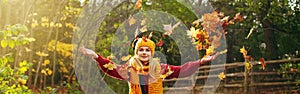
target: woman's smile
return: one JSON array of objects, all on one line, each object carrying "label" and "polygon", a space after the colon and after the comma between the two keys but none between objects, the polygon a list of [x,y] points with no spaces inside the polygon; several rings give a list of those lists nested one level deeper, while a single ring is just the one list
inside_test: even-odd
[{"label": "woman's smile", "polygon": [[137,54],[139,59],[143,62],[148,62],[151,56],[151,52],[150,48],[146,46],[141,46],[143,47],[138,48]]}]

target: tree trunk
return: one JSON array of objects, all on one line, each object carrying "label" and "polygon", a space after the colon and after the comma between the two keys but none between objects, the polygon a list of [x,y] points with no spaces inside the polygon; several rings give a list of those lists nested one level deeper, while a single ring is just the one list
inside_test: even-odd
[{"label": "tree trunk", "polygon": [[268,10],[269,12],[271,5],[271,0],[269,0],[264,3],[266,3],[264,7],[263,5],[261,9],[260,7],[259,15],[258,17],[261,22],[262,22],[262,25],[264,33],[264,40],[266,44],[266,51],[267,53],[265,55],[267,60],[276,59],[278,54],[277,53],[278,49],[276,40],[275,35],[275,31],[270,28],[274,28],[273,27],[272,23],[267,19]]},{"label": "tree trunk", "polygon": [[275,36],[275,31],[267,28],[272,28],[272,24],[268,21],[264,21],[262,25],[263,25],[264,31],[264,38],[266,45],[266,58],[267,60],[276,59],[278,54],[277,52],[278,50],[277,44]]}]

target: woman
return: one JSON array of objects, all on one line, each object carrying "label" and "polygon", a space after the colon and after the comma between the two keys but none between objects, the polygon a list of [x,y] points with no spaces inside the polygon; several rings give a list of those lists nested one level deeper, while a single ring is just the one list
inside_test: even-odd
[{"label": "woman", "polygon": [[179,78],[186,77],[191,75],[196,71],[198,70],[198,67],[203,65],[208,62],[212,61],[214,59],[219,55],[217,54],[216,54],[212,56],[208,56],[199,60],[195,61],[188,62],[180,66],[174,66],[160,63],[159,60],[153,58],[153,57],[155,50],[155,44],[152,40],[145,38],[138,38],[138,39],[135,45],[135,55],[132,57],[130,59],[126,64],[122,65],[117,65],[113,62],[101,56],[96,54],[94,51],[84,48],[80,48],[81,53],[91,56],[97,61],[98,65],[102,71],[109,75],[110,77],[122,80],[127,80],[129,85],[129,94],[161,94],[163,93],[162,80],[164,79]]}]

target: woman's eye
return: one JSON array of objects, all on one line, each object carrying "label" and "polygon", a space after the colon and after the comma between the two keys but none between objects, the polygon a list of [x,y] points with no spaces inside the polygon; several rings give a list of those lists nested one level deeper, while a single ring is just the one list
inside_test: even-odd
[{"label": "woman's eye", "polygon": [[139,51],[143,51],[143,49],[139,49]]},{"label": "woman's eye", "polygon": [[147,52],[151,51],[149,50],[151,49],[146,49]]}]

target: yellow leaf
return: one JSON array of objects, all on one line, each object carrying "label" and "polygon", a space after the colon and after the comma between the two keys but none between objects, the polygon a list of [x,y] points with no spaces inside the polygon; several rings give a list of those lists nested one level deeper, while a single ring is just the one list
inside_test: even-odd
[{"label": "yellow leaf", "polygon": [[20,62],[19,65],[21,67],[25,66],[27,63],[27,61],[22,61],[24,62]]},{"label": "yellow leaf", "polygon": [[136,23],[136,19],[135,21],[134,16],[133,18],[131,14],[130,16],[129,19],[129,24],[130,26]]},{"label": "yellow leaf", "polygon": [[220,80],[224,80],[226,77],[227,76],[223,73],[225,72],[221,72],[218,76]]},{"label": "yellow leaf", "polygon": [[229,50],[226,49],[218,53],[221,54],[227,53],[227,51]]},{"label": "yellow leaf", "polygon": [[1,46],[2,48],[6,48],[8,44],[9,43],[5,40],[1,40]]},{"label": "yellow leaf", "polygon": [[41,70],[41,73],[45,75],[47,75],[46,71],[44,70],[45,69]]},{"label": "yellow leaf", "polygon": [[26,85],[27,80],[21,79],[23,78],[18,78],[18,82],[19,82],[24,85],[25,83]]},{"label": "yellow leaf", "polygon": [[53,74],[52,73],[52,70],[48,70],[47,73],[49,75]]},{"label": "yellow leaf", "polygon": [[102,65],[109,70],[112,70],[117,67],[113,64],[111,63],[107,63],[109,64]]},{"label": "yellow leaf", "polygon": [[249,62],[245,62],[246,69],[249,70],[254,66]]},{"label": "yellow leaf", "polygon": [[127,55],[129,56],[122,56],[121,60],[124,61],[126,61],[130,59],[131,57],[131,55]]},{"label": "yellow leaf", "polygon": [[240,47],[240,51],[245,57],[247,55],[247,51],[245,50],[244,45],[241,49]]},{"label": "yellow leaf", "polygon": [[47,56],[49,55],[39,51],[35,53],[37,54],[37,55],[42,57]]},{"label": "yellow leaf", "polygon": [[27,52],[31,52],[32,50],[26,47],[25,48],[26,53]]},{"label": "yellow leaf", "polygon": [[213,54],[214,52],[214,46],[209,46],[208,50],[207,48],[206,51],[206,55],[208,55],[208,56]]},{"label": "yellow leaf", "polygon": [[44,60],[44,64],[46,65],[50,64],[50,60],[48,59],[46,60]]}]

